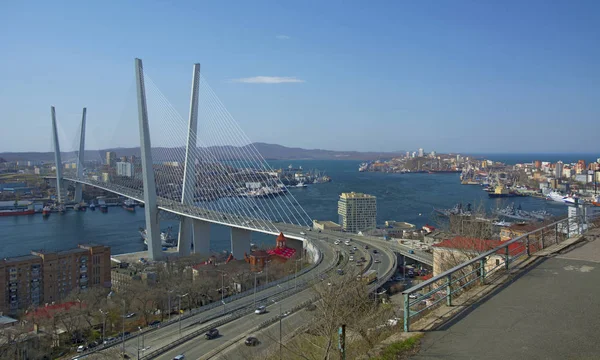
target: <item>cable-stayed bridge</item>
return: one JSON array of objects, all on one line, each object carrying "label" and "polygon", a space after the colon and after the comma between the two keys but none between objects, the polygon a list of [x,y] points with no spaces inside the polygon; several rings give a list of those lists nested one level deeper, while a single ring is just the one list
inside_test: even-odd
[{"label": "cable-stayed bridge", "polygon": [[86,118],[86,108],[83,109],[76,164],[76,168],[62,169],[55,108],[51,108],[58,202],[65,203],[64,181],[75,182],[74,202],[82,202],[82,185],[93,186],[144,203],[149,258],[157,260],[162,257],[158,211],[179,215],[178,253],[188,255],[193,247],[195,252],[208,252],[210,244],[210,222],[231,227],[231,249],[234,257],[240,259],[249,250],[252,231],[276,235],[283,229],[294,229],[288,236],[300,240],[306,240],[297,233],[311,224],[311,219],[282,182],[278,175],[261,156],[200,73],[200,64],[194,64],[189,112],[186,120],[179,114],[144,71],[141,59],[135,59],[135,65],[140,157],[131,157],[117,161],[116,154],[107,154],[106,164],[94,169],[86,169],[84,165]]}]

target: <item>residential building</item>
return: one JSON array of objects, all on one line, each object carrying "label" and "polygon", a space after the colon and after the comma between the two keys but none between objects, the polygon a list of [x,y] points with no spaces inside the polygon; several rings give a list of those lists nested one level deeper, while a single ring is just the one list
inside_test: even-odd
[{"label": "residential building", "polygon": [[0,260],[0,312],[15,313],[19,310],[26,309],[30,306],[39,306],[45,303],[50,303],[64,299],[71,290],[84,290],[92,286],[110,287],[110,248],[105,246],[85,245],[79,245],[78,248],[55,252],[47,251],[32,251],[30,255],[8,258]]},{"label": "residential building", "polygon": [[557,179],[561,179],[563,176],[563,165],[564,165],[562,161],[558,161],[556,164],[555,169],[555,176]]},{"label": "residential building", "polygon": [[110,167],[116,166],[115,165],[117,157],[117,156],[115,152],[109,151],[110,152],[106,152],[106,165],[108,165]]},{"label": "residential building", "polygon": [[135,172],[134,171],[134,166],[132,163],[126,162],[121,161],[116,163],[116,167],[117,173],[118,176],[131,177],[129,178],[134,177]]},{"label": "residential building", "polygon": [[376,202],[376,197],[371,195],[360,193],[351,192],[349,193],[342,193],[338,202],[338,208],[339,222],[343,229],[350,232],[357,233],[360,231],[371,229],[376,227],[376,217],[377,213]]}]

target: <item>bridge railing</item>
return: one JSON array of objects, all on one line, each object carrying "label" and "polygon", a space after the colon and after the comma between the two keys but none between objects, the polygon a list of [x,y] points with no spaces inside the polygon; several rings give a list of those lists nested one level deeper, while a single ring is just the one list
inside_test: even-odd
[{"label": "bridge railing", "polygon": [[472,243],[473,250],[449,250],[447,256],[440,254],[439,261],[450,266],[457,263],[459,264],[426,281],[403,291],[404,301],[404,331],[409,332],[411,322],[444,303],[448,306],[452,306],[453,300],[469,289],[479,284],[484,285],[494,278],[498,277],[524,261],[532,255],[548,247],[562,242],[567,239],[581,234],[591,227],[599,226],[600,216],[573,216],[551,223],[533,231],[504,242],[498,246],[478,254],[477,244]]}]

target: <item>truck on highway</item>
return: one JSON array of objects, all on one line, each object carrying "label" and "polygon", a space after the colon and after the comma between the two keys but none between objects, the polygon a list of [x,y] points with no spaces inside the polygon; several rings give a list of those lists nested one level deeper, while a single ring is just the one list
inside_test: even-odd
[{"label": "truck on highway", "polygon": [[364,273],[365,274],[358,275],[357,279],[358,281],[362,281],[366,284],[370,284],[376,281],[378,275],[376,270],[369,270]]}]

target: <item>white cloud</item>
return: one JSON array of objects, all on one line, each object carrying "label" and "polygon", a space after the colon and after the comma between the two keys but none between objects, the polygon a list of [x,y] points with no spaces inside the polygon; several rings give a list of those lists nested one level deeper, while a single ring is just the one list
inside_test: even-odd
[{"label": "white cloud", "polygon": [[243,83],[262,84],[271,84],[292,83],[303,83],[306,81],[295,77],[286,77],[264,76],[254,76],[256,77],[241,78],[237,79],[233,79],[229,82]]},{"label": "white cloud", "polygon": [[276,38],[280,40],[287,40],[291,39],[291,37],[287,35],[277,35]]}]

